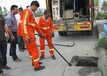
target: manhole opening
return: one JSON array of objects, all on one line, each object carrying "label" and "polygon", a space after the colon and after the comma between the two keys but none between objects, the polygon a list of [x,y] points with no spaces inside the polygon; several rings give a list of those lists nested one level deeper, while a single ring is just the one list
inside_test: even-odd
[{"label": "manhole opening", "polygon": [[98,59],[98,57],[88,56],[90,57],[84,56],[74,56],[71,60],[71,62],[70,63],[75,66],[82,66],[93,67],[97,67]]}]

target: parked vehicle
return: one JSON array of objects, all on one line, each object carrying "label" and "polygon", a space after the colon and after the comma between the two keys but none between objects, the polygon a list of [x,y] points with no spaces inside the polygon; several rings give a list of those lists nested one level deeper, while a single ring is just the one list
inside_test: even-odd
[{"label": "parked vehicle", "polygon": [[46,0],[46,4],[47,10],[48,8],[51,12],[51,14],[53,21],[53,22],[55,26],[55,30],[57,30],[60,36],[68,35],[67,34],[67,32],[80,31],[86,31],[88,35],[89,34],[91,35],[93,31],[94,14],[94,0]]}]

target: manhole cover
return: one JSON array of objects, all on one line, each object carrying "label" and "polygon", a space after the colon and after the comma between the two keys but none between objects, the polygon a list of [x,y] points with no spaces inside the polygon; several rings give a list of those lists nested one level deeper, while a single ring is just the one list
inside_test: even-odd
[{"label": "manhole cover", "polygon": [[74,56],[71,61],[70,63],[75,66],[84,66],[93,67],[97,67],[98,59],[98,57],[94,57],[90,56],[89,57],[83,56]]}]

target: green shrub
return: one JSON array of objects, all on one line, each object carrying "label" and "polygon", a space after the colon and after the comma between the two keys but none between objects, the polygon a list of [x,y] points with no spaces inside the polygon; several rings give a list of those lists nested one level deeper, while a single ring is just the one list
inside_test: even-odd
[{"label": "green shrub", "polygon": [[43,14],[44,13],[35,12],[34,15],[36,17],[42,16]]},{"label": "green shrub", "polygon": [[105,37],[101,37],[103,38],[100,38],[98,42],[98,46],[99,48],[103,48],[107,49],[107,38]]},{"label": "green shrub", "polygon": [[98,13],[96,14],[95,15],[96,19],[107,19],[107,13]]}]

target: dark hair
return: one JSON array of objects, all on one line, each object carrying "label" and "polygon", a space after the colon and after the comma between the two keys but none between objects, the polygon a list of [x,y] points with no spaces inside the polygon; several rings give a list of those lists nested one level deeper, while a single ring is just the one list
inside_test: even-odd
[{"label": "dark hair", "polygon": [[26,6],[27,9],[29,6]]},{"label": "dark hair", "polygon": [[30,6],[34,5],[38,7],[40,6],[38,2],[39,1],[32,1],[30,5]]},{"label": "dark hair", "polygon": [[46,15],[49,13],[50,15],[50,12],[47,8],[44,12],[45,16]]},{"label": "dark hair", "polygon": [[21,7],[20,6],[19,11],[23,11],[23,8]]},{"label": "dark hair", "polygon": [[17,5],[12,5],[11,7],[11,11],[15,9],[15,8],[19,8],[18,7]]}]

